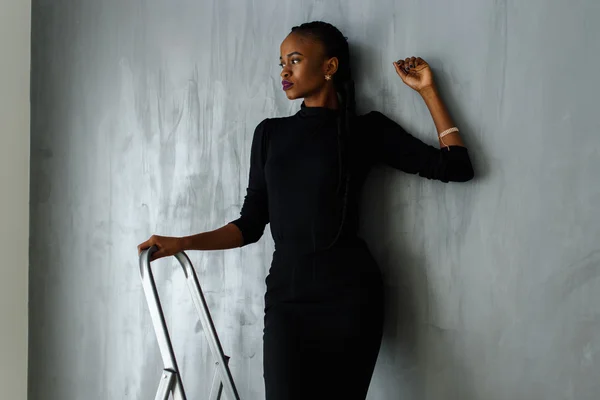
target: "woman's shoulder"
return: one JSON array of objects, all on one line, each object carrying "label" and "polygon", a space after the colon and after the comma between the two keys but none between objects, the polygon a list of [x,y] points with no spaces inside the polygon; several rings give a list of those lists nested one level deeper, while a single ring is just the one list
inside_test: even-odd
[{"label": "woman's shoulder", "polygon": [[357,122],[361,130],[366,130],[371,132],[388,124],[393,121],[387,116],[383,113],[377,110],[372,110],[357,116]]},{"label": "woman's shoulder", "polygon": [[372,110],[358,116],[358,118],[364,120],[369,121],[387,119],[389,118],[383,113],[377,110]]},{"label": "woman's shoulder", "polygon": [[279,131],[284,130],[291,125],[292,126],[297,123],[294,116],[284,116],[282,117],[271,117],[265,118],[258,124],[257,129],[267,132],[275,132]]},{"label": "woman's shoulder", "polygon": [[265,118],[256,125],[255,131],[255,135],[260,136],[263,140],[268,141],[271,136],[276,133],[287,130],[285,129],[294,123],[293,116],[289,117],[269,117]]}]

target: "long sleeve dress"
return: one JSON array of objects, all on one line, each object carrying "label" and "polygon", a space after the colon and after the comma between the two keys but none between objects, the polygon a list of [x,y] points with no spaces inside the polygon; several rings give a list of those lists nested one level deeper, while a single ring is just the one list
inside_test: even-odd
[{"label": "long sleeve dress", "polygon": [[466,147],[456,146],[440,149],[426,144],[408,133],[398,124],[381,113],[374,111],[357,117],[345,158],[350,168],[350,176],[346,215],[341,232],[343,190],[339,190],[339,169],[337,120],[339,111],[323,107],[307,107],[303,102],[299,111],[290,117],[264,119],[255,129],[251,148],[249,182],[239,219],[232,221],[242,232],[244,246],[259,241],[268,222],[276,246],[266,282],[263,340],[263,374],[267,400],[365,399],[381,344],[384,312],[384,297],[381,273],[366,244],[357,234],[361,188],[370,169],[377,164],[384,164],[402,171],[445,182],[470,180],[473,176],[473,169]]}]

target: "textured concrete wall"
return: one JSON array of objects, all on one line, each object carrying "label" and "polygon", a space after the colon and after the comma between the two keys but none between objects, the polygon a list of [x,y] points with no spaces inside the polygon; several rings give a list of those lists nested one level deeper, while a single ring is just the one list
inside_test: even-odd
[{"label": "textured concrete wall", "polygon": [[27,397],[28,321],[28,278],[29,262],[28,253],[29,231],[29,190],[30,104],[29,100],[30,76],[30,54],[31,2],[27,0],[1,0],[0,5],[0,398],[21,400]]},{"label": "textured concrete wall", "polygon": [[[153,399],[162,366],[138,276],[136,245],[152,234],[186,235],[219,227],[238,215],[247,182],[249,151],[253,128],[265,117],[294,114],[300,102],[289,102],[280,90],[279,45],[293,25],[320,18],[336,24],[351,39],[359,111],[380,110],[430,144],[436,143],[434,126],[423,103],[396,75],[391,61],[414,54],[428,60],[473,157],[477,179],[465,184],[443,184],[385,169],[374,170],[365,189],[363,232],[384,271],[388,292],[385,336],[369,395],[369,399],[494,400],[596,399],[600,390],[600,212],[600,150],[598,108],[600,49],[600,4],[595,0],[560,0],[360,1],[208,1],[35,0],[33,18],[33,81],[31,299],[31,399]],[[242,398],[263,399],[262,364],[263,293],[273,245],[269,233],[258,244],[237,250],[189,254],[197,269]],[[190,398],[204,398],[212,375],[207,348],[182,278],[172,259],[159,261],[156,275]]]}]

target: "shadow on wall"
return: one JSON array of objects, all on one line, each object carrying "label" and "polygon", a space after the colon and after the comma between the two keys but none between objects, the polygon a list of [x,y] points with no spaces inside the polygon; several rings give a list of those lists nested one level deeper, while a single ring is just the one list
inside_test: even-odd
[{"label": "shadow on wall", "polygon": [[[469,369],[463,363],[465,356],[457,353],[469,347],[464,343],[460,331],[447,329],[431,322],[432,311],[438,308],[436,297],[429,283],[428,271],[432,268],[444,268],[443,265],[429,267],[430,262],[425,254],[415,251],[410,244],[410,231],[399,233],[406,224],[402,213],[403,204],[393,204],[392,192],[397,189],[398,172],[390,169],[379,169],[373,171],[365,185],[365,195],[363,199],[363,214],[362,233],[381,270],[385,287],[385,316],[383,340],[369,394],[377,398],[436,399],[477,398],[472,392],[475,388],[474,376],[470,376]],[[388,185],[392,179],[396,181],[396,185]]]},{"label": "shadow on wall", "polygon": [[[363,191],[361,231],[382,272],[385,288],[385,314],[384,335],[376,369],[369,392],[373,398],[404,398],[408,399],[443,398],[477,398],[475,378],[464,363],[465,355],[458,353],[468,350],[468,343],[464,342],[460,331],[448,330],[430,323],[431,311],[437,308],[427,274],[430,268],[443,268],[443,265],[430,267],[426,254],[416,252],[409,245],[412,226],[403,219],[408,204],[400,202],[394,193],[402,184],[402,173],[388,168],[375,168],[365,183]],[[478,129],[485,129],[484,121],[469,123],[460,105],[450,93],[454,73],[436,67],[443,61],[429,57],[428,61],[432,68],[438,89],[456,125],[460,127],[463,138],[469,150],[477,179],[483,179],[488,173],[486,166],[481,164],[474,155],[482,153],[476,134]],[[400,105],[401,101],[385,89],[374,98],[360,95],[360,79],[366,77],[361,71],[361,60],[355,60],[353,69],[357,88],[357,112],[377,110],[383,98],[391,97],[383,103]],[[366,61],[374,54],[374,50],[361,46],[360,51],[351,48],[351,53]],[[410,132],[437,147],[435,136],[427,138],[423,132]],[[467,203],[472,204],[472,190],[460,197]],[[407,87],[406,96],[419,96]],[[465,215],[466,220],[462,226],[468,226],[470,215]],[[401,121],[390,114],[391,118],[404,125]]]}]

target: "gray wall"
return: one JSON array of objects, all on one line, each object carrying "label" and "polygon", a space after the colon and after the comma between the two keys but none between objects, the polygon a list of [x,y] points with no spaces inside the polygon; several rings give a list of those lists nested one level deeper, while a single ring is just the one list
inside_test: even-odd
[{"label": "gray wall", "polygon": [[[318,18],[333,22],[352,42],[359,111],[380,110],[430,144],[436,143],[434,127],[424,103],[396,75],[391,61],[416,54],[430,62],[445,99],[469,147],[476,169],[477,179],[465,184],[443,184],[385,169],[374,170],[365,189],[363,231],[385,275],[388,301],[385,336],[368,399],[544,399],[596,399],[600,390],[600,214],[598,81],[600,4],[595,0],[560,0],[360,1],[111,1],[36,0],[33,12],[32,189],[30,399],[153,399],[162,366],[138,276],[136,245],[152,234],[186,235],[219,227],[239,214],[247,180],[250,142],[254,127],[265,117],[289,115],[298,110],[299,102],[289,102],[279,88],[279,45],[293,25]],[[269,233],[258,244],[237,250],[190,254],[200,276],[240,392],[245,399],[263,399],[262,364],[263,297],[273,244]],[[159,261],[156,273],[190,399],[205,397],[212,374],[205,342],[182,278],[172,259]]]},{"label": "gray wall", "polygon": [[0,5],[0,393],[0,398],[20,400],[27,398],[28,322],[28,290],[29,194],[30,102],[29,95],[31,4],[30,0],[1,0]]}]

